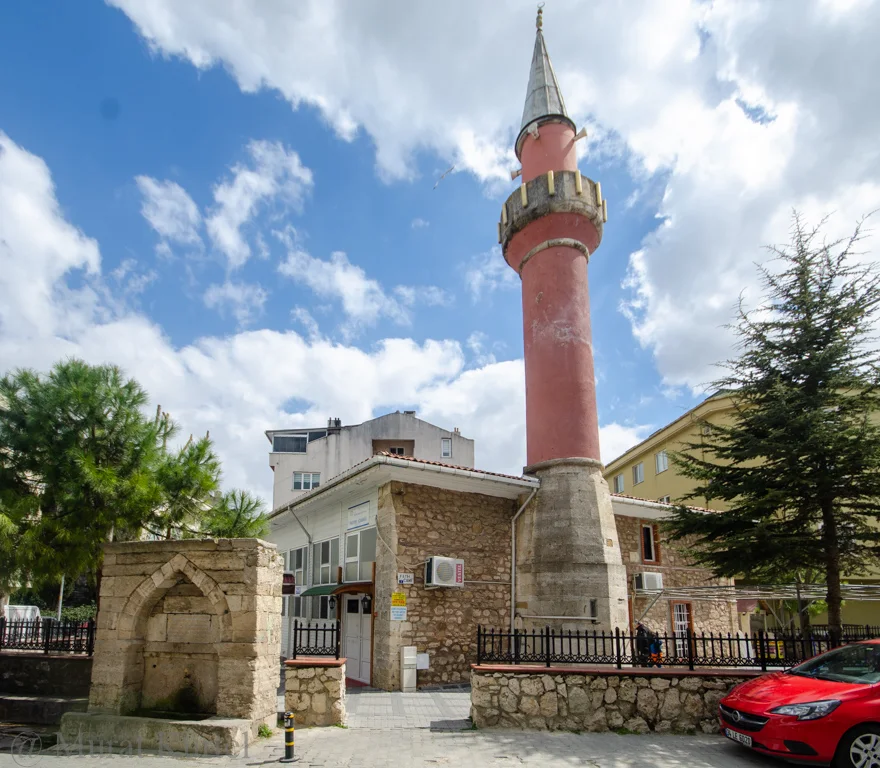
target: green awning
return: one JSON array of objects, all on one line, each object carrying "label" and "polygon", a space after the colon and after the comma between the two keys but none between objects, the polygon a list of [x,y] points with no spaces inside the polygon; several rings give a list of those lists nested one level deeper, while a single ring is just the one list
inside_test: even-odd
[{"label": "green awning", "polygon": [[300,597],[315,596],[329,595],[333,594],[339,585],[335,584],[323,585],[313,586],[303,591],[300,595]]}]

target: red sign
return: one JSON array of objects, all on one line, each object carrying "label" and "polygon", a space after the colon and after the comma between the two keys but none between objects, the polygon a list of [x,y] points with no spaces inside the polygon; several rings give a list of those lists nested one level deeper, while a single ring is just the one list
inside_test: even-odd
[{"label": "red sign", "polygon": [[283,572],[282,589],[282,595],[291,595],[295,594],[295,573],[291,572]]},{"label": "red sign", "polygon": [[464,581],[463,576],[463,563],[458,562],[460,563],[456,563],[456,584],[463,584]]}]

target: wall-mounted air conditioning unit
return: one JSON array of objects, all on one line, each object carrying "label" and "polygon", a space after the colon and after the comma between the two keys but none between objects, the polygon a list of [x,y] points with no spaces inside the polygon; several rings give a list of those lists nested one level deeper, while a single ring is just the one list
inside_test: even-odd
[{"label": "wall-mounted air conditioning unit", "polygon": [[451,587],[464,587],[464,560],[438,556],[432,556],[425,562],[425,575],[424,579],[426,588]]},{"label": "wall-mounted air conditioning unit", "polygon": [[649,572],[635,573],[635,591],[650,592],[663,590],[663,577],[661,573]]}]

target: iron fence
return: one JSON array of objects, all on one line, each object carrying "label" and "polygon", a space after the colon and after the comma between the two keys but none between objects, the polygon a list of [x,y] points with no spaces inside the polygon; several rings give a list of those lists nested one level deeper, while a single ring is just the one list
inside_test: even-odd
[{"label": "iron fence", "polygon": [[[690,631],[673,635],[654,635],[660,646],[649,646],[647,637],[619,632],[559,631],[546,627],[542,630],[509,632],[477,626],[477,663],[524,664],[578,664],[645,667],[656,666],[682,666],[692,670],[699,668],[753,668],[765,671],[769,668],[787,668],[835,647],[828,632],[806,633],[777,633],[759,632],[752,634],[695,633]],[[861,626],[856,630],[843,633],[840,644],[880,637],[880,628]]]},{"label": "iron fence", "polygon": [[292,651],[292,658],[295,659],[299,656],[335,656],[336,660],[340,658],[340,621],[331,622],[302,624],[295,619],[292,629],[293,634]]},{"label": "iron fence", "polygon": [[49,618],[26,620],[10,620],[0,617],[0,650],[14,650],[41,651],[45,653],[64,653],[93,655],[95,634],[95,621],[59,621]]}]

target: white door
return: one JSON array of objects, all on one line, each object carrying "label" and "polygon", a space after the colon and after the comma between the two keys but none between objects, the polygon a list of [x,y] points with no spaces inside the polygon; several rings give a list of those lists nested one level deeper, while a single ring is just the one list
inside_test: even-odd
[{"label": "white door", "polygon": [[347,659],[346,666],[347,675],[353,679],[366,684],[370,683],[370,644],[371,634],[370,613],[363,613],[362,602],[363,594],[345,597],[345,612],[343,617],[344,655]]}]

